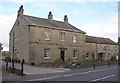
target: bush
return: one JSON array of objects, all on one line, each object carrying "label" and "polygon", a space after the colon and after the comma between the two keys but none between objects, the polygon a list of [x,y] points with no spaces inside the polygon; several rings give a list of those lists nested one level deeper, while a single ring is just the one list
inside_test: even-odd
[{"label": "bush", "polygon": [[64,64],[66,62],[61,61],[63,60],[59,58],[60,59],[55,60],[52,64],[52,65],[59,66]]},{"label": "bush", "polygon": [[5,57],[5,63],[6,61],[11,62],[11,58],[9,57]]},{"label": "bush", "polygon": [[78,66],[82,65],[81,64],[81,61],[79,60],[74,63]]}]

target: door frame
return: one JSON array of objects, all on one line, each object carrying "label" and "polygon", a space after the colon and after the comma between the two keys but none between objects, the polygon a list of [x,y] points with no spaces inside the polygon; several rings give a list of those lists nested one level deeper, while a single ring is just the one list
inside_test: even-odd
[{"label": "door frame", "polygon": [[65,53],[66,51],[65,50],[67,49],[63,48],[60,48],[60,58],[64,63],[65,59]]}]

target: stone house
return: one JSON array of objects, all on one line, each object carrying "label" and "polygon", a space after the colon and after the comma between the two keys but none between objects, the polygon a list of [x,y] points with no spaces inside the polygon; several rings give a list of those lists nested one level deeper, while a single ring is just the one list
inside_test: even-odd
[{"label": "stone house", "polygon": [[75,60],[73,61],[80,60],[88,59],[92,60],[94,59],[107,60],[112,57],[114,56],[117,57],[118,55],[118,46],[115,42],[108,38],[95,37],[91,36],[85,35],[86,33],[83,31],[70,24],[68,21],[68,19],[67,15],[65,15],[63,21],[57,21],[53,19],[53,17],[52,12],[49,12],[47,20],[46,18],[42,18],[26,15],[24,15],[24,11],[23,6],[21,6],[18,11],[17,19],[16,20],[9,34],[9,51],[12,59],[20,60],[24,59],[26,63],[30,64],[34,64],[38,65],[42,63],[50,63],[55,61],[56,60],[60,59],[64,61],[71,60]]},{"label": "stone house", "polygon": [[93,59],[108,60],[112,57],[116,57],[117,60],[118,58],[118,44],[113,41],[112,40],[108,38],[96,37],[86,35],[85,38],[86,38],[85,42],[86,40],[86,51],[85,49],[86,53],[86,58],[89,59],[93,60]]},{"label": "stone house", "polygon": [[84,50],[85,42],[85,32],[80,30],[74,26],[69,23],[67,15],[64,16],[64,21],[57,21],[53,19],[52,11],[51,13],[50,11],[47,19],[43,18],[36,17],[27,15],[24,15],[24,11],[23,6],[21,6],[18,11],[17,19],[16,20],[9,34],[9,49],[11,56],[12,59],[24,59],[26,63],[31,64],[35,63],[34,64],[38,65],[42,63],[50,63],[60,58],[61,59],[64,61],[66,61],[70,59],[73,60],[78,60],[82,59],[84,54],[85,54]]}]

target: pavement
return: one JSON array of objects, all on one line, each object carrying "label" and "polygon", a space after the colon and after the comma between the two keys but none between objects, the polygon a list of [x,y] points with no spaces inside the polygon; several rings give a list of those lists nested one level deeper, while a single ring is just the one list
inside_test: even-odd
[{"label": "pavement", "polygon": [[63,68],[58,68],[48,67],[34,66],[28,65],[24,65],[24,73],[28,75],[33,75],[36,74],[34,75],[39,74],[54,73],[61,72],[69,71],[71,69]]},{"label": "pavement", "polygon": [[[24,64],[24,74],[29,75],[33,75],[36,74],[34,75],[39,74],[54,73],[61,72],[69,71],[71,69],[65,68],[60,68],[46,67],[36,66]],[[17,63],[13,64],[15,65],[15,68],[21,69],[21,64]],[[2,62],[2,67],[5,67],[5,63],[6,64],[3,60]],[[13,66],[12,65],[12,63],[9,63],[9,67]]]}]

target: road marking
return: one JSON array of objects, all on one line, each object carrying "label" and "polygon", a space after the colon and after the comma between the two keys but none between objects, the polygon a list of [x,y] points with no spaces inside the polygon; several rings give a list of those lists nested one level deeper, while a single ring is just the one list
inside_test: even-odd
[{"label": "road marking", "polygon": [[112,68],[108,68],[102,69],[92,70],[92,72],[96,72],[102,70],[108,70],[106,69],[110,70],[108,69],[114,69],[118,67],[110,67]]},{"label": "road marking", "polygon": [[77,75],[82,74],[86,74],[91,72],[93,71],[86,71],[88,72],[78,73],[70,74],[58,76],[56,76],[45,78],[39,79],[27,80],[28,81],[36,81],[41,80],[39,81],[46,80],[56,78],[63,77],[67,77]]},{"label": "road marking", "polygon": [[79,73],[82,74],[86,74],[92,72],[91,69],[90,71]]},{"label": "road marking", "polygon": [[117,75],[109,75],[111,76],[107,76],[102,78],[100,78],[90,81],[92,82],[102,80],[108,78],[109,78]]},{"label": "road marking", "polygon": [[[70,74],[58,76],[56,76],[45,78],[38,79],[26,80],[29,81],[36,81],[41,80],[39,81],[50,79],[63,77],[67,77],[76,75],[83,74],[87,74],[91,72],[96,72],[101,70],[105,70],[103,69],[99,69],[97,70],[90,70],[86,72],[78,73]],[[113,69],[118,67],[113,67],[111,68],[106,68],[109,69]]]},{"label": "road marking", "polygon": [[63,76],[54,76],[52,77],[44,78],[38,79],[26,80],[29,81],[40,81],[50,79],[62,77]]}]

